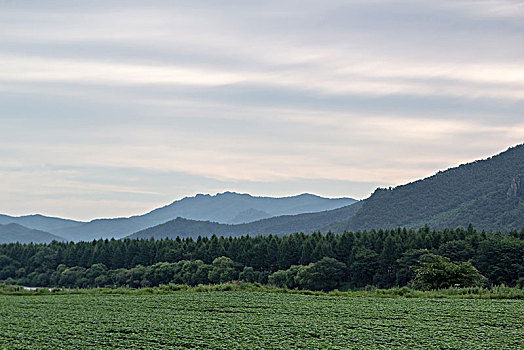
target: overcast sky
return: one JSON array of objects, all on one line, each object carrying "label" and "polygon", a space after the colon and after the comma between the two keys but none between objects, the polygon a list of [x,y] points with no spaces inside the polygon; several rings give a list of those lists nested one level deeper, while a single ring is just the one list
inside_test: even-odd
[{"label": "overcast sky", "polygon": [[284,196],[308,192],[325,196],[367,198],[377,186],[393,186],[409,182],[459,164],[493,155],[524,141],[524,1],[498,0],[471,1],[451,0],[427,1],[322,0],[234,1],[38,1],[0,0],[0,213],[15,215],[34,213],[80,219],[139,214],[186,196],[230,190],[258,195]]}]

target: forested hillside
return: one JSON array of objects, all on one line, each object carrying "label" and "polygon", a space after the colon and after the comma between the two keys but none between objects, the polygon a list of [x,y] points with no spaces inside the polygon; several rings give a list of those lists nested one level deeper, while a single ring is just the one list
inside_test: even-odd
[{"label": "forested hillside", "polygon": [[284,236],[229,237],[193,238],[170,240],[103,240],[75,243],[54,242],[47,245],[26,245],[16,244],[0,245],[0,281],[9,284],[36,286],[94,287],[99,286],[120,286],[141,287],[172,283],[196,285],[202,283],[219,283],[234,280],[242,280],[310,289],[331,289],[341,284],[356,288],[371,285],[379,287],[404,286],[415,277],[413,267],[426,257],[441,256],[455,262],[471,262],[490,284],[524,285],[524,230],[520,232],[514,231],[508,235],[479,232],[470,227],[466,229],[431,231],[428,227],[417,230],[396,229],[340,234],[295,234]]},{"label": "forested hillside", "polygon": [[365,200],[360,211],[356,215],[342,223],[330,226],[334,231],[355,230],[402,227],[418,228],[427,224],[436,229],[464,227],[471,223],[477,228],[489,231],[500,231],[508,232],[513,229],[519,230],[524,227],[524,145],[519,145],[491,158],[470,163],[438,173],[431,177],[391,189],[377,189],[370,198]]},{"label": "forested hillside", "polygon": [[285,215],[257,221],[245,224],[229,225],[206,221],[197,221],[180,218],[140,231],[129,236],[129,238],[134,238],[138,239],[151,238],[159,239],[164,238],[211,236],[214,234],[218,236],[264,235],[282,235],[297,232],[302,232],[309,233],[318,230],[323,230],[326,226],[335,222],[347,219],[356,213],[362,204],[360,202],[348,206],[332,210],[315,213],[292,215]]}]

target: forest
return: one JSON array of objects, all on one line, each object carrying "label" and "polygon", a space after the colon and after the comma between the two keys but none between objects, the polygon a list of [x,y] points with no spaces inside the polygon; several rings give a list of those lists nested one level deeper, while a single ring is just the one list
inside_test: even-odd
[{"label": "forest", "polygon": [[329,229],[336,232],[370,229],[404,227],[418,228],[427,224],[436,229],[450,228],[472,224],[487,231],[500,231],[507,232],[524,227],[524,169],[524,145],[518,145],[490,158],[465,164],[439,172],[427,178],[393,188],[379,188],[363,202],[362,208],[353,216],[342,222],[332,224]]},{"label": "forest", "polygon": [[[467,228],[432,230],[427,226],[416,230],[403,228],[334,234],[330,232],[307,234],[300,233],[284,236],[200,237],[195,240],[190,238],[135,240],[96,240],[89,242],[53,242],[49,244],[24,244],[14,243],[0,245],[0,283],[26,286],[79,288],[124,286],[135,288],[172,284],[186,284],[191,285],[221,283],[236,280],[269,284],[290,288],[329,290],[336,288],[356,289],[371,286],[382,288],[420,284],[419,271],[443,267],[455,273],[460,270],[476,273],[483,278],[475,281],[488,285],[524,286],[524,231],[512,231],[508,234],[477,231],[471,225]],[[432,287],[437,288],[455,285],[451,277],[443,277],[443,283]],[[429,277],[435,281],[437,275],[433,274]]]}]

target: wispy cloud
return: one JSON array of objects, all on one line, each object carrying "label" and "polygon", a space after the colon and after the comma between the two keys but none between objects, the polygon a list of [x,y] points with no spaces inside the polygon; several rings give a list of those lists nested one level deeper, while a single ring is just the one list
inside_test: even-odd
[{"label": "wispy cloud", "polygon": [[35,1],[0,1],[0,194],[1,212],[19,214],[37,211],[80,218],[134,214],[188,194],[227,190],[286,195],[305,191],[334,196],[366,197],[376,187],[404,183],[466,161],[488,156],[522,141],[524,132],[524,9],[521,1],[341,1],[294,0],[258,2],[230,1],[178,2],[100,1],[81,2],[55,1],[50,5]]}]

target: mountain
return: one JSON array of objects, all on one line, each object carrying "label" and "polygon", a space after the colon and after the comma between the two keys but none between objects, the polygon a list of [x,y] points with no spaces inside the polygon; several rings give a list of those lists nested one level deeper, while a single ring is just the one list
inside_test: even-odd
[{"label": "mountain", "polygon": [[145,214],[127,218],[99,219],[87,223],[46,217],[37,215],[17,218],[0,215],[0,223],[14,222],[32,228],[46,231],[69,240],[90,240],[98,238],[121,238],[129,235],[134,238],[157,237],[196,236],[201,235],[284,234],[301,231],[308,232],[318,230],[338,232],[372,229],[404,227],[415,228],[428,225],[436,229],[453,228],[473,224],[479,230],[508,232],[513,229],[521,230],[524,226],[524,145],[519,145],[490,158],[461,165],[438,173],[430,177],[390,189],[377,189],[369,198],[354,205],[355,200],[349,198],[329,199],[307,194],[282,198],[260,197],[229,192],[212,195],[201,194],[179,200]]},{"label": "mountain", "polygon": [[216,222],[191,220],[180,218],[137,232],[127,237],[133,239],[164,238],[187,237],[210,236],[214,234],[218,236],[263,235],[282,235],[297,232],[302,232],[307,233],[320,230],[324,230],[327,225],[349,218],[357,212],[361,206],[361,201],[354,204],[333,210],[314,213],[308,213],[293,215],[284,215],[242,224],[221,224]]},{"label": "mountain", "polygon": [[378,189],[365,201],[358,213],[345,221],[329,226],[332,230],[337,231],[405,227],[420,227],[426,224],[435,229],[454,228],[471,224],[479,230],[508,232],[513,229],[520,230],[524,227],[524,144],[513,147],[493,157],[458,166],[438,173],[430,177],[391,189]]},{"label": "mountain", "polygon": [[231,223],[235,224],[242,223],[246,223],[255,221],[271,217],[272,215],[264,211],[251,208],[250,209],[244,210],[238,213],[231,221]]},{"label": "mountain", "polygon": [[48,243],[54,240],[63,241],[64,239],[51,233],[33,229],[31,229],[21,225],[13,223],[8,223],[10,224],[2,225],[0,223],[0,244],[7,243],[17,242],[22,243]]},{"label": "mountain", "polygon": [[81,225],[83,222],[65,219],[44,216],[39,214],[16,217],[5,215],[0,214],[0,224],[15,223],[24,226],[28,228],[51,232],[57,230],[65,228],[69,228]]},{"label": "mountain", "polygon": [[342,207],[357,202],[350,198],[342,198],[330,199],[308,194],[280,198],[266,197],[259,197],[231,192],[225,192],[214,195],[199,194],[193,197],[187,197],[142,215],[133,216],[128,218],[96,219],[89,222],[83,222],[53,218],[37,215],[18,217],[0,216],[0,223],[17,223],[32,228],[46,231],[73,241],[87,241],[100,238],[121,238],[140,230],[172,220],[178,217],[201,221],[211,221],[226,224],[244,223],[280,215],[293,215],[303,213],[324,211]]},{"label": "mountain", "polygon": [[269,217],[284,215],[291,215],[330,210],[353,204],[356,200],[349,198],[339,198],[335,199],[325,198],[310,194],[303,194],[295,196],[277,198],[271,197],[259,197],[231,192],[226,192],[213,195],[198,194],[194,197],[188,197],[161,208],[152,211],[144,215],[131,217],[134,222],[141,223],[149,226],[168,221],[178,217],[201,221],[209,221],[228,224],[247,222]]}]

